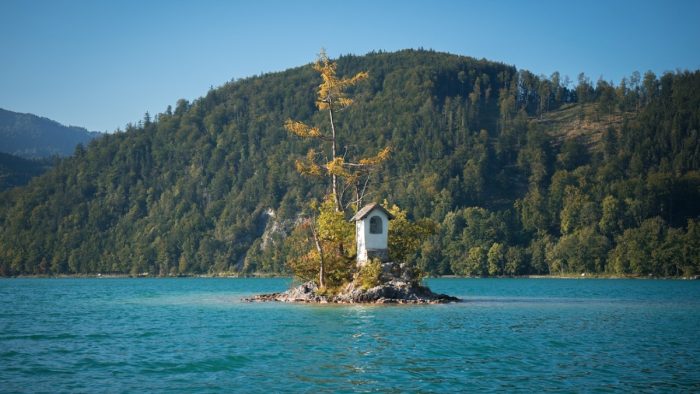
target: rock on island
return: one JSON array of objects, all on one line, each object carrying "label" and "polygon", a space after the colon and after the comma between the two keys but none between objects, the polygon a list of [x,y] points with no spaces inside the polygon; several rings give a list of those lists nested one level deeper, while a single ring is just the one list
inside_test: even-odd
[{"label": "rock on island", "polygon": [[243,300],[251,302],[266,302],[270,301],[296,303],[322,303],[355,304],[359,303],[372,304],[436,304],[460,302],[459,298],[443,294],[434,293],[428,288],[404,274],[395,275],[396,271],[401,272],[395,263],[383,263],[382,282],[374,287],[365,288],[356,280],[351,282],[338,293],[333,295],[326,295],[320,293],[316,283],[309,281],[284,292],[257,295]]}]

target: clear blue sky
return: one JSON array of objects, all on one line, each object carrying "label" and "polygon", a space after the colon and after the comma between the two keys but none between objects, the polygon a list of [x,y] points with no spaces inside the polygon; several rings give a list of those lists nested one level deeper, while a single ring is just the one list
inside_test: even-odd
[{"label": "clear blue sky", "polygon": [[395,0],[351,1],[208,1],[0,0],[0,108],[45,116],[67,125],[77,125],[99,131],[111,131],[142,119],[146,110],[155,115],[182,98],[192,100],[227,81],[311,63],[322,46],[333,58],[341,54],[364,54],[373,50],[392,51],[407,48],[423,48],[499,61],[546,76],[557,70],[574,80],[583,71],[594,81],[601,77],[616,82],[636,70],[660,73],[679,69],[700,70],[700,0],[632,1],[434,1]]}]

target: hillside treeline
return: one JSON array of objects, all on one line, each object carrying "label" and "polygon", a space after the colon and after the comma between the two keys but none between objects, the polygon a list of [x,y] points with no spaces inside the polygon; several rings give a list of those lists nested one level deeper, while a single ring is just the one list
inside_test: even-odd
[{"label": "hillside treeline", "polygon": [[[368,156],[389,145],[393,156],[373,175],[367,199],[397,204],[413,218],[432,219],[436,230],[410,260],[431,274],[496,275],[595,273],[666,276],[693,275],[700,271],[700,144],[700,72],[633,74],[616,86],[601,79],[594,83],[581,73],[574,85],[561,75],[541,76],[503,64],[428,51],[406,51],[342,57],[337,60],[339,76],[369,71],[369,79],[353,88],[354,105],[337,115],[340,149],[356,156]],[[227,272],[285,272],[286,236],[311,199],[322,197],[327,183],[297,174],[293,162],[311,147],[312,142],[288,136],[282,125],[289,118],[323,125],[314,103],[318,75],[308,66],[231,82],[190,103],[182,99],[172,108],[94,141],[24,187],[5,192],[0,199],[0,275],[37,274],[116,273],[163,275]]]}]

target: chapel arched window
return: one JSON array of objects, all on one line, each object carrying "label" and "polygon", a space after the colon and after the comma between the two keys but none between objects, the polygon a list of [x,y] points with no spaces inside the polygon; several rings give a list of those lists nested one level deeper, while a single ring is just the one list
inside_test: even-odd
[{"label": "chapel arched window", "polygon": [[382,227],[382,221],[381,217],[377,216],[374,216],[370,218],[370,234],[381,234],[383,230]]}]

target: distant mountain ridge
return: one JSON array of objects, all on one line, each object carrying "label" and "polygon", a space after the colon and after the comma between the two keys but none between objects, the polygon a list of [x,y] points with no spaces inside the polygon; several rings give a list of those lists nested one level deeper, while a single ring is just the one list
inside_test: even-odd
[{"label": "distant mountain ridge", "polygon": [[0,108],[0,152],[31,159],[55,156],[69,156],[73,154],[78,144],[86,144],[95,138],[101,136],[100,132],[91,132],[84,128],[75,126],[65,126],[50,119],[31,114],[18,113]]}]

